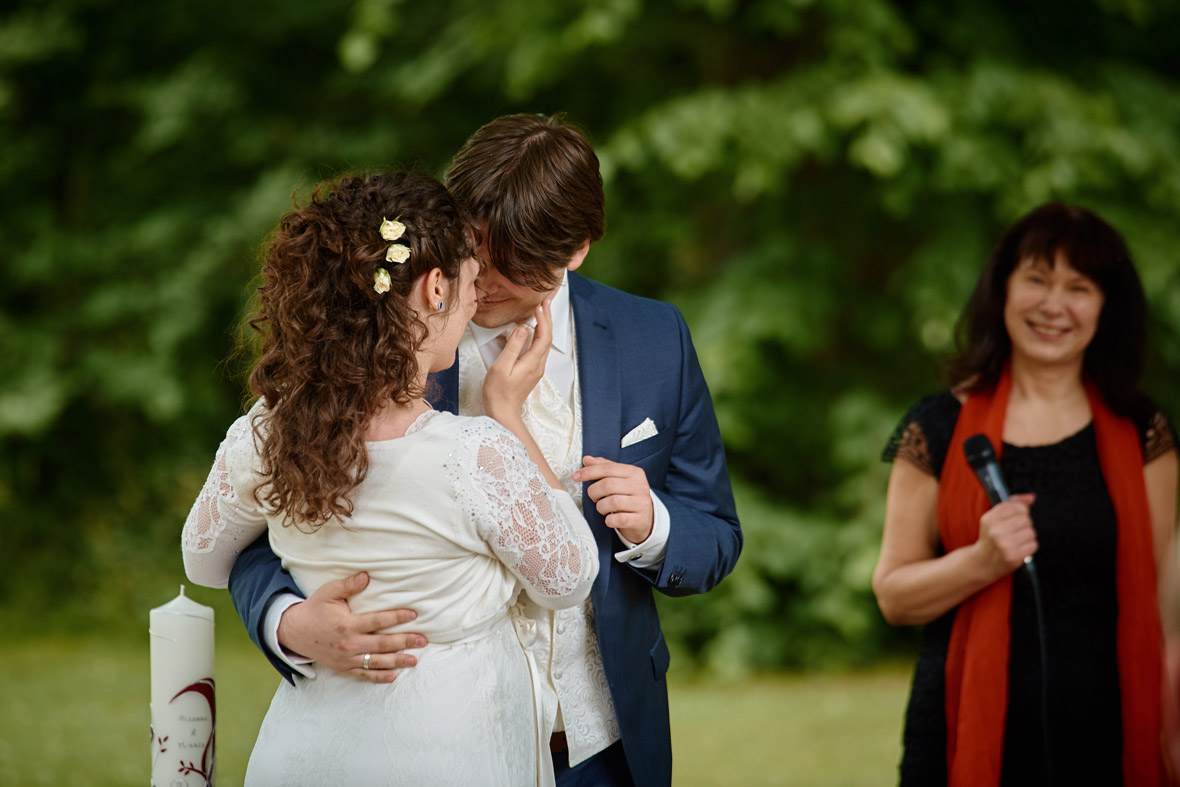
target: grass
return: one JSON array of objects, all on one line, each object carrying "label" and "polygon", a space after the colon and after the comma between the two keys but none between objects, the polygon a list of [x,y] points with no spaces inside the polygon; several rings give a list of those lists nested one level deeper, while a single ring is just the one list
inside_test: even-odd
[{"label": "grass", "polygon": [[787,785],[806,787],[871,787],[896,784],[902,716],[908,690],[908,668],[890,668],[877,671],[826,675],[765,677],[728,686],[674,683],[669,687],[674,756],[674,784],[678,787],[764,787]]},{"label": "grass", "polygon": [[[670,687],[676,786],[682,787],[786,785],[825,786],[887,785],[895,782],[900,725],[907,686],[905,670],[889,669],[875,672],[801,677],[766,677],[726,686],[703,682],[675,683]],[[141,637],[111,636],[104,638],[46,638],[0,643],[0,782],[16,786],[83,784],[99,787],[145,784],[149,777],[148,646],[146,627]],[[218,735],[218,784],[232,787],[241,783],[254,738],[278,679],[233,619],[219,613],[217,653]]]}]

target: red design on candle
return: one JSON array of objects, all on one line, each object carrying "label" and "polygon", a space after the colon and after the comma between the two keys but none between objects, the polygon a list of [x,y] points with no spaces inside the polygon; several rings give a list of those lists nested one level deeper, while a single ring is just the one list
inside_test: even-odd
[{"label": "red design on candle", "polygon": [[[171,702],[188,693],[196,693],[204,697],[208,704],[210,712],[210,735],[203,751],[201,762],[199,767],[193,762],[180,761],[179,773],[186,774],[192,773],[204,778],[206,787],[212,787],[212,782],[215,733],[215,681],[211,678],[205,678],[186,687],[173,696]],[[167,740],[167,736],[159,742]]]}]

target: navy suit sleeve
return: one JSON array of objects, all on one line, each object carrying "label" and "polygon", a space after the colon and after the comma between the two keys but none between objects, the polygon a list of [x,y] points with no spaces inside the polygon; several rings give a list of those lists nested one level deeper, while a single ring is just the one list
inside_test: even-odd
[{"label": "navy suit sleeve", "polygon": [[294,674],[288,665],[276,656],[266,647],[261,628],[272,601],[278,596],[289,593],[304,597],[289,573],[282,568],[280,560],[270,548],[268,536],[265,532],[239,555],[231,571],[229,582],[229,589],[234,606],[246,627],[249,636],[285,679],[291,682]]},{"label": "navy suit sleeve", "polygon": [[679,596],[705,592],[713,588],[734,568],[742,547],[742,536],[731,489],[722,440],[708,389],[685,323],[678,310],[673,309],[680,337],[679,414],[666,475],[662,484],[653,490],[670,514],[670,532],[665,558],[658,572],[635,570],[666,595]]}]

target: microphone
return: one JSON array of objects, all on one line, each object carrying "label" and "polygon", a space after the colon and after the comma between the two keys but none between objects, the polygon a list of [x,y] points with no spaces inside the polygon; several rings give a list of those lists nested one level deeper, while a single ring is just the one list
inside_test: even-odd
[{"label": "microphone", "polygon": [[[963,448],[966,460],[984,489],[992,505],[1007,501],[1010,496],[997,461],[994,449],[988,437],[983,434],[976,434],[964,439]],[[1024,563],[1030,567],[1034,563],[1030,554],[1024,558]]]},{"label": "microphone", "polygon": [[[1045,617],[1038,574],[1033,558],[1030,554],[1023,559],[1024,569],[1032,591],[1040,650],[1041,704],[1042,739],[1047,773],[1047,784],[1053,784],[1053,760],[1049,744],[1050,736],[1048,707],[1047,650],[1047,640],[1045,630]],[[988,437],[983,434],[975,434],[965,439],[963,445],[966,461],[973,470],[992,504],[996,504],[1009,500],[1009,493],[1000,470],[994,449]]]},{"label": "microphone", "polygon": [[988,437],[983,434],[976,434],[964,439],[963,448],[966,460],[975,473],[993,506],[1008,500],[1010,496],[1000,470],[993,447]]}]

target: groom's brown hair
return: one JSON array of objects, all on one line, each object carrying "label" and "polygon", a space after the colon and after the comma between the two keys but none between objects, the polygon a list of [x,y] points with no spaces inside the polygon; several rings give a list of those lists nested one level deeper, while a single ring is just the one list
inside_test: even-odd
[{"label": "groom's brown hair", "polygon": [[477,235],[491,264],[511,281],[541,290],[551,288],[576,251],[587,241],[598,241],[605,232],[605,205],[599,162],[585,134],[561,115],[548,116],[523,114],[498,117],[475,132],[456,155],[447,174],[447,187],[474,217]]}]

